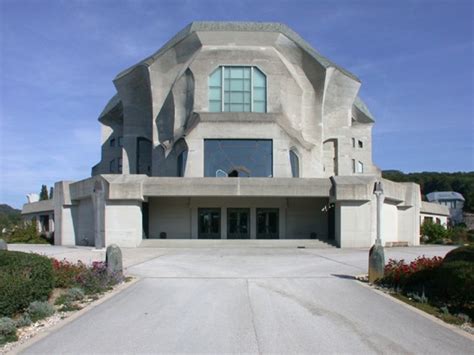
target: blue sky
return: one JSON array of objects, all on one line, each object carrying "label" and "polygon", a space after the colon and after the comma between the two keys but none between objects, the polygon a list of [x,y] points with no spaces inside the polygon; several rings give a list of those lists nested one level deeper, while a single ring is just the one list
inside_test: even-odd
[{"label": "blue sky", "polygon": [[0,0],[0,202],[19,207],[26,201],[26,193],[39,191],[41,184],[52,185],[55,181],[84,179],[90,175],[90,168],[100,160],[100,132],[97,117],[114,91],[112,80],[117,73],[154,52],[179,30],[193,20],[272,21],[287,23],[321,53],[358,76],[362,82],[361,94],[376,118],[373,134],[373,154],[375,163],[383,169],[396,169],[404,171],[474,171],[474,70],[474,15],[473,0],[362,1],[355,0],[311,1],[200,1],[80,0],[46,1]]}]

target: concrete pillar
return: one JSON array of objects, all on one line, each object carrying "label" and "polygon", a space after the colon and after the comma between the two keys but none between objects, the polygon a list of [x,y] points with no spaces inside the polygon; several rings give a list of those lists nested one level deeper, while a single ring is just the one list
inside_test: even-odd
[{"label": "concrete pillar", "polygon": [[96,249],[104,248],[106,244],[105,227],[105,193],[103,183],[101,180],[96,181],[92,195],[92,199],[94,212],[94,239]]},{"label": "concrete pillar", "polygon": [[191,214],[191,238],[194,239],[198,239],[198,208],[196,207],[192,207]]},{"label": "concrete pillar", "polygon": [[256,209],[255,207],[251,207],[250,212],[250,239],[256,239],[257,231],[257,220]]},{"label": "concrete pillar", "polygon": [[72,203],[69,192],[69,186],[70,182],[65,181],[55,182],[53,198],[54,202],[55,229],[54,240],[54,245],[66,245],[71,246],[75,245],[75,231],[73,217],[75,211],[75,207]]},{"label": "concrete pillar", "polygon": [[222,207],[221,210],[221,239],[227,239],[227,207]]}]

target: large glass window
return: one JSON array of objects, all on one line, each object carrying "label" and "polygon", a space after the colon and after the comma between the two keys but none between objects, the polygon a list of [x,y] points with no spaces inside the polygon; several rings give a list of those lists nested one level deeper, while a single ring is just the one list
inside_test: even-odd
[{"label": "large glass window", "polygon": [[267,91],[266,77],[257,67],[231,66],[221,66],[214,71],[209,77],[209,112],[266,112],[266,101]]},{"label": "large glass window", "polygon": [[221,140],[215,139],[209,139],[204,141],[204,153],[205,177],[272,177],[273,173],[272,146],[272,140],[231,139],[225,139]]}]

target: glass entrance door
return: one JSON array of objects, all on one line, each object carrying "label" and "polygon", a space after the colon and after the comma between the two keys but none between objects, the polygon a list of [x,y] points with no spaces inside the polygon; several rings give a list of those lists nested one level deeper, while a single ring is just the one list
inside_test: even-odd
[{"label": "glass entrance door", "polygon": [[257,239],[279,239],[279,212],[278,208],[257,208],[256,212],[257,224]]},{"label": "glass entrance door", "polygon": [[227,211],[227,239],[250,239],[250,210],[243,208],[228,208]]},{"label": "glass entrance door", "polygon": [[198,239],[221,239],[220,231],[221,217],[221,213],[219,208],[198,208]]}]

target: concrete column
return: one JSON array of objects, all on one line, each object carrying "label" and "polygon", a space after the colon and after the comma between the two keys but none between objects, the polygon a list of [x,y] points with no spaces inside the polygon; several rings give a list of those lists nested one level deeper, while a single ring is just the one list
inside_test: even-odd
[{"label": "concrete column", "polygon": [[198,239],[198,208],[196,207],[192,207],[191,210],[191,238],[194,239]]},{"label": "concrete column", "polygon": [[256,239],[257,231],[257,220],[256,209],[255,207],[251,207],[250,210],[250,239]]},{"label": "concrete column", "polygon": [[104,248],[106,244],[105,225],[105,193],[102,181],[96,181],[96,182],[92,196],[93,207],[94,211],[94,239],[96,249]]},{"label": "concrete column", "polygon": [[221,239],[227,239],[227,207],[222,207],[221,210]]},{"label": "concrete column", "polygon": [[54,194],[53,198],[54,202],[55,229],[54,242],[55,245],[66,245],[71,246],[75,245],[75,230],[73,220],[73,215],[75,211],[75,206],[72,205],[69,192],[69,186],[70,182],[62,181],[55,183],[54,190]]}]

